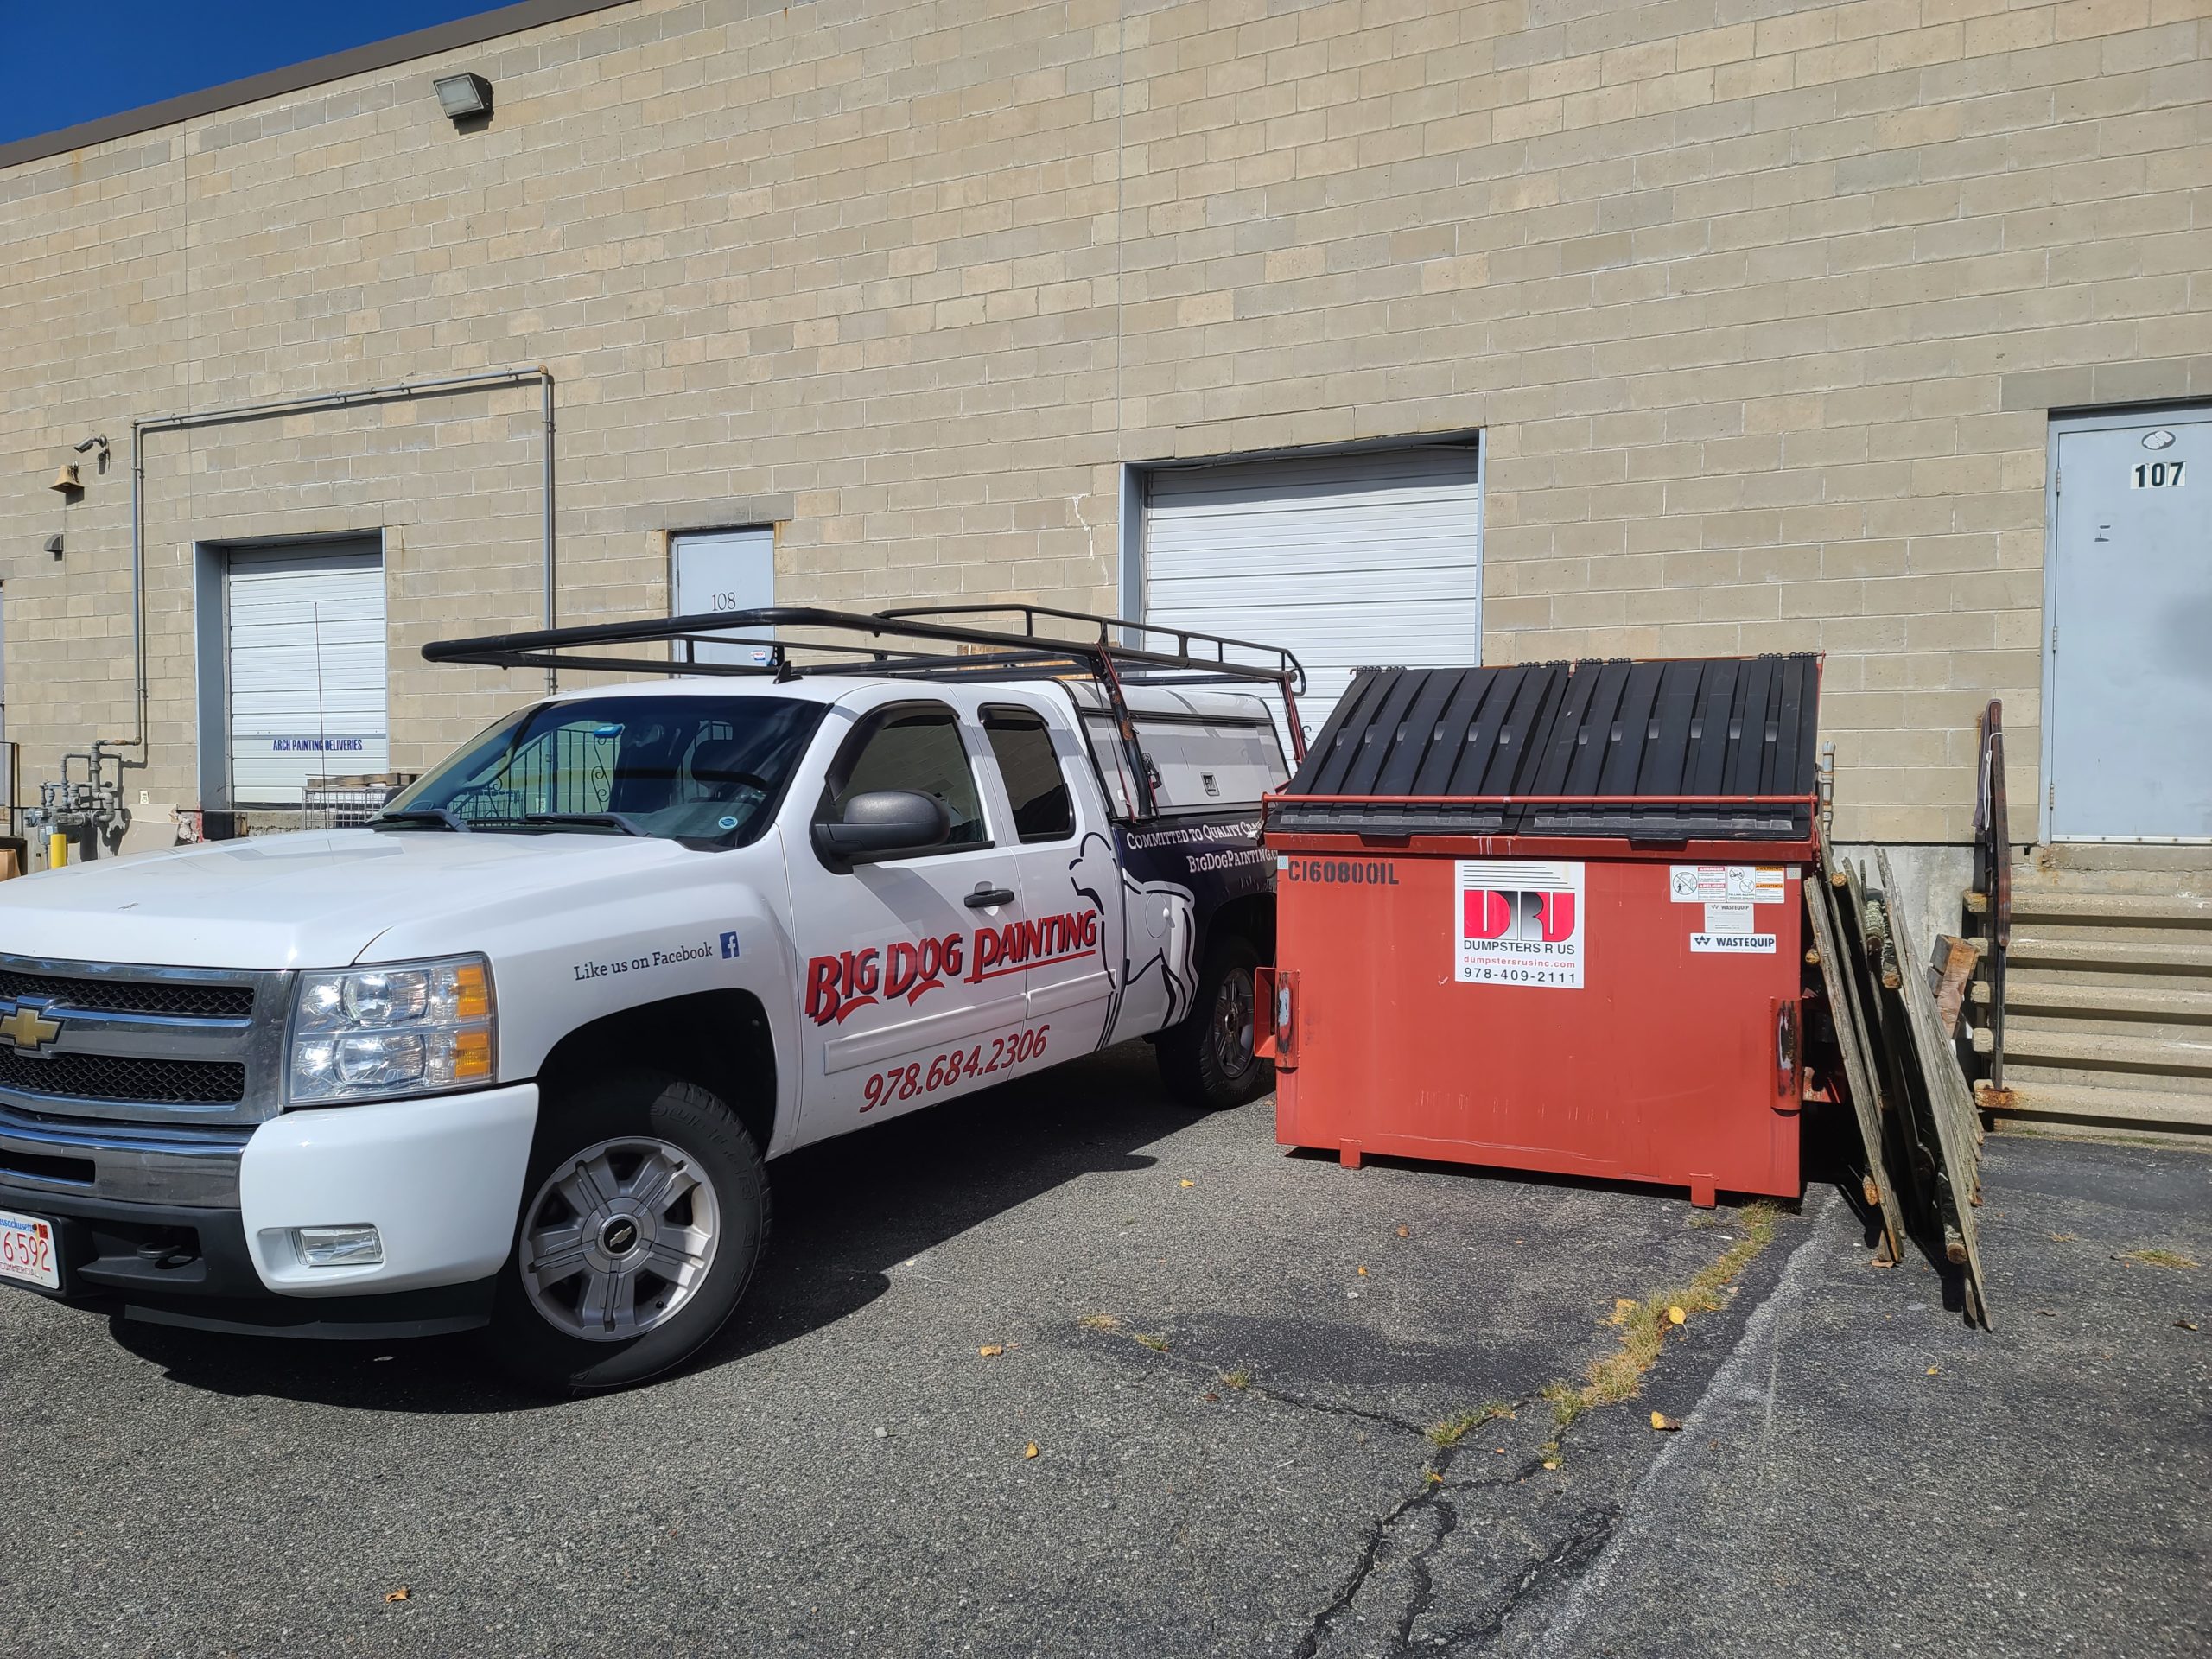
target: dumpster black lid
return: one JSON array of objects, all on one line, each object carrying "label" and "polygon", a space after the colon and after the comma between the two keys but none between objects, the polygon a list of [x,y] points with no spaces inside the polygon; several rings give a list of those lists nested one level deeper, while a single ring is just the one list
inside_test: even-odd
[{"label": "dumpster black lid", "polygon": [[1664,842],[1686,840],[1808,841],[1812,836],[1820,657],[1802,654],[1650,661],[1603,659],[1484,668],[1361,669],[1267,819],[1272,831],[1605,837]]}]

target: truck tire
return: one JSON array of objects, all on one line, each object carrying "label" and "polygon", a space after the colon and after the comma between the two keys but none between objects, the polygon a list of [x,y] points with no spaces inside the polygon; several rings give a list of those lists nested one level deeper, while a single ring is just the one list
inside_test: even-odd
[{"label": "truck tire", "polygon": [[533,1390],[567,1395],[627,1387],[673,1369],[706,1345],[732,1315],[753,1276],[769,1232],[772,1203],[762,1160],[750,1135],[727,1105],[705,1088],[659,1073],[641,1071],[605,1074],[547,1094],[526,1175],[514,1248],[500,1274],[489,1338],[499,1365]]},{"label": "truck tire", "polygon": [[1171,1094],[1184,1104],[1200,1109],[1219,1109],[1243,1104],[1273,1088],[1273,1065],[1254,1054],[1254,976],[1260,959],[1254,944],[1242,935],[1230,934],[1217,939],[1209,948],[1200,971],[1192,1011],[1182,1022],[1160,1033],[1155,1048],[1162,1077]]}]

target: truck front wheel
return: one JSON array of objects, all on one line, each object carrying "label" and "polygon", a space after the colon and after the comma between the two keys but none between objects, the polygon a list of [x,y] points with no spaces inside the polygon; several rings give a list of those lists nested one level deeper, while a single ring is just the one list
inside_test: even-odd
[{"label": "truck front wheel", "polygon": [[1187,1105],[1208,1110],[1240,1105],[1267,1091],[1273,1084],[1273,1066],[1255,1054],[1255,972],[1260,959],[1253,943],[1239,934],[1217,938],[1208,950],[1199,975],[1192,1011],[1181,1023],[1160,1033],[1155,1048],[1163,1078],[1172,1095]]},{"label": "truck front wheel", "polygon": [[769,1229],[770,1199],[762,1162],[749,1135],[727,1104],[701,1086],[658,1074],[635,1071],[601,1077],[549,1095],[542,1109],[513,1250],[500,1278],[491,1336],[500,1363],[518,1381],[536,1389],[565,1394],[628,1386],[676,1367],[709,1342],[733,1313],[754,1274]]}]

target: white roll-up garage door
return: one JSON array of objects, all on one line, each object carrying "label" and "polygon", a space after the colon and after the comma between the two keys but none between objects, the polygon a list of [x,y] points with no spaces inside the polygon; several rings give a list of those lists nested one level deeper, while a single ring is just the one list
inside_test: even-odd
[{"label": "white roll-up garage door", "polygon": [[1308,735],[1317,733],[1357,666],[1475,664],[1480,652],[1479,475],[1474,448],[1440,447],[1158,470],[1148,476],[1144,535],[1144,620],[1287,645],[1306,665],[1310,683],[1300,711]]},{"label": "white roll-up garage door", "polygon": [[237,805],[299,805],[308,779],[385,772],[387,762],[387,648],[381,550],[372,542],[232,553],[226,577],[227,652],[232,799]]}]

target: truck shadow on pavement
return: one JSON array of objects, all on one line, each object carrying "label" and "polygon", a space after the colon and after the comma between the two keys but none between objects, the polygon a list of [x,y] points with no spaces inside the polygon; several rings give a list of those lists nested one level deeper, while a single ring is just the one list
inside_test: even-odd
[{"label": "truck shadow on pavement", "polygon": [[[1145,1170],[1157,1160],[1136,1150],[1190,1123],[1193,1115],[1165,1096],[1147,1045],[1139,1041],[803,1149],[771,1165],[775,1216],[770,1245],[747,1298],[724,1332],[672,1376],[713,1368],[802,1337],[868,1306],[891,1287],[890,1269],[982,1223],[1085,1175]],[[115,1340],[181,1385],[233,1397],[276,1396],[352,1409],[465,1414],[530,1410],[563,1403],[510,1385],[473,1336],[378,1342],[328,1342],[215,1335],[117,1319],[110,1323]]]}]

